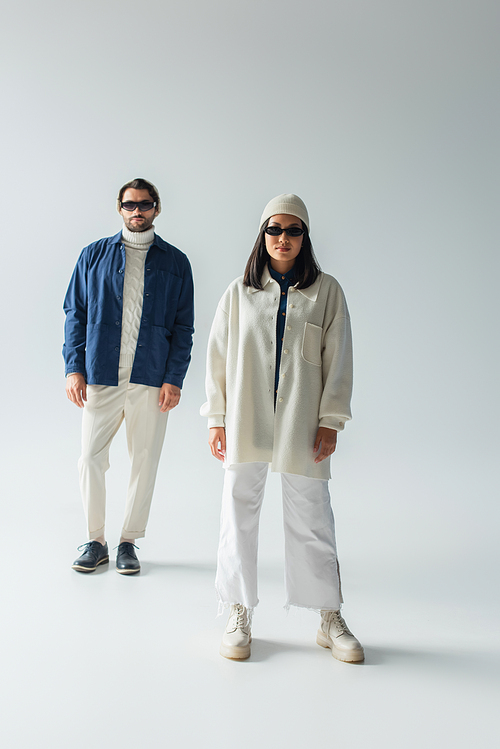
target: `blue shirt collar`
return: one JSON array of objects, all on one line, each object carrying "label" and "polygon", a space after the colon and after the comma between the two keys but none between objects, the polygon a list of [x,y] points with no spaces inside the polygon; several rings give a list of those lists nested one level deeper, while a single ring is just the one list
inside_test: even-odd
[{"label": "blue shirt collar", "polygon": [[273,278],[281,284],[282,280],[286,280],[289,284],[293,284],[294,278],[294,274],[295,268],[293,267],[287,272],[284,274],[282,274],[273,269],[270,263],[268,263],[268,268],[270,273]]}]

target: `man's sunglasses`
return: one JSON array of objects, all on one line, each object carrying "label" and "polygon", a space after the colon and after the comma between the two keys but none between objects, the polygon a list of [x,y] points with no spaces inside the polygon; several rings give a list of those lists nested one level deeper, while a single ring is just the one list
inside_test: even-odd
[{"label": "man's sunglasses", "polygon": [[265,233],[271,236],[277,237],[284,233],[290,237],[298,237],[304,234],[304,229],[297,227],[290,227],[283,229],[277,226],[269,226],[265,228]]},{"label": "man's sunglasses", "polygon": [[146,212],[150,210],[156,206],[156,202],[144,200],[139,202],[127,201],[120,203],[122,208],[127,211],[132,211],[138,208],[142,212]]}]

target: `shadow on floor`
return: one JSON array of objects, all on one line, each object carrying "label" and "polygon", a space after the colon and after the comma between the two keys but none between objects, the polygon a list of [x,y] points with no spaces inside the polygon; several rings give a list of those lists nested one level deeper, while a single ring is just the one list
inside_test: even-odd
[{"label": "shadow on floor", "polygon": [[274,656],[278,656],[284,653],[310,653],[313,646],[305,644],[300,644],[270,640],[266,640],[253,638],[252,643],[251,662],[260,662],[268,660]]},{"label": "shadow on floor", "polygon": [[[404,669],[413,668],[431,671],[437,671],[451,675],[456,674],[456,678],[464,678],[479,679],[490,683],[495,682],[500,686],[500,655],[496,652],[490,653],[486,651],[432,651],[407,648],[398,648],[371,646],[365,646],[365,662],[346,664],[352,667],[362,668],[364,666],[388,666]],[[254,638],[252,644],[251,662],[262,662],[285,653],[308,654],[319,649],[315,643],[302,644]]]},{"label": "shadow on floor", "polygon": [[165,574],[175,572],[192,573],[208,575],[215,579],[215,565],[200,563],[185,563],[161,562],[147,562],[141,561],[141,576],[160,573],[161,574]]},{"label": "shadow on floor", "polygon": [[489,652],[483,649],[475,651],[469,649],[457,650],[441,650],[431,651],[417,648],[365,646],[365,666],[386,666],[406,668],[413,667],[450,673],[455,672],[457,677],[478,678],[494,681],[500,684],[500,655],[496,652]]}]

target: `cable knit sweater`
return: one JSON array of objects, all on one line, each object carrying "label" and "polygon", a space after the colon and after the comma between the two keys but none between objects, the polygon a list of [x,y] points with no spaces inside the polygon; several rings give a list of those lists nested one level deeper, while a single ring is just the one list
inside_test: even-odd
[{"label": "cable knit sweater", "polygon": [[142,312],[144,288],[144,266],[147,252],[154,239],[154,226],[144,232],[131,232],[123,225],[122,234],[122,239],[126,252],[126,260],[123,293],[123,309],[119,366],[124,367],[133,365]]}]

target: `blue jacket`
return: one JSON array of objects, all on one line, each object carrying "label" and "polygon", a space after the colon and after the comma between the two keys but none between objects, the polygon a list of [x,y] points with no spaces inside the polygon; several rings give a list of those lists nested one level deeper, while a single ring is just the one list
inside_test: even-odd
[{"label": "blue jacket", "polygon": [[[124,277],[126,253],[119,231],[115,236],[98,240],[82,250],[72,276],[64,302],[66,317],[63,352],[66,375],[77,372],[84,374],[87,384],[117,385],[121,337]],[[192,272],[188,259],[182,252],[156,235],[146,255],[143,306],[136,351],[130,382],[158,387],[167,382],[181,388],[191,357],[194,313]]]}]

